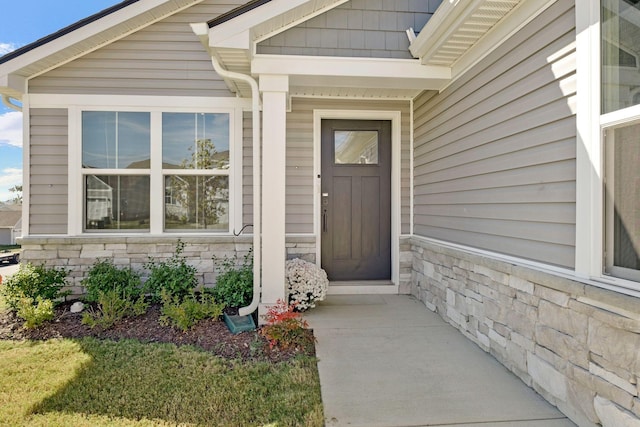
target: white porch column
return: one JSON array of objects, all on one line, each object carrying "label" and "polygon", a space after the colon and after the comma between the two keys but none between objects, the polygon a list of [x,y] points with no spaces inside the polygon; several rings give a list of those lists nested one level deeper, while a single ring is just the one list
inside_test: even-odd
[{"label": "white porch column", "polygon": [[259,313],[263,315],[267,307],[285,298],[285,283],[284,272],[286,255],[285,238],[285,197],[286,175],[286,122],[287,94],[289,87],[288,76],[278,75],[261,75],[259,85],[263,101],[262,127],[263,137],[262,163],[263,167],[262,194],[262,296]]}]

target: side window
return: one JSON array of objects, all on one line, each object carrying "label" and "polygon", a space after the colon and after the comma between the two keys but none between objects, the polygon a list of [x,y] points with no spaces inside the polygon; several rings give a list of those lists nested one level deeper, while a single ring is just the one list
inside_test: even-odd
[{"label": "side window", "polygon": [[640,54],[640,2],[628,0],[601,0],[601,114],[606,115],[612,113],[617,117],[611,126],[603,126],[604,136],[602,153],[604,166],[603,196],[604,202],[604,273],[611,276],[640,282],[640,185],[640,116],[637,108],[629,108],[640,104],[640,70],[637,65]]}]

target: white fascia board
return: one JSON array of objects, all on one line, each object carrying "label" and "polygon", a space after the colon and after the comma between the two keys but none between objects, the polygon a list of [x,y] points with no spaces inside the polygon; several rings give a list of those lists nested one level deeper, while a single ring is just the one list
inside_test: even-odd
[{"label": "white fascia board", "polygon": [[[166,3],[170,3],[175,0],[142,0],[103,17],[91,23],[33,49],[5,63],[0,66],[0,75],[15,73],[21,69],[88,39],[125,22],[131,18],[149,11]],[[95,46],[82,53],[84,55],[103,46],[126,36],[166,17],[167,16],[157,16],[152,21],[123,32],[118,37]],[[204,0],[192,0],[177,10],[172,12],[172,14],[201,2]],[[77,54],[71,56],[65,63],[75,58]],[[31,78],[36,76],[24,76]]]},{"label": "white fascia board", "polygon": [[472,67],[500,46],[507,40],[556,2],[558,0],[549,0],[542,3],[535,1],[528,1],[522,2],[517,6],[495,26],[455,62],[452,67],[453,81]]},{"label": "white fascia board", "polygon": [[[228,39],[234,39],[241,33],[248,32],[254,27],[268,20],[285,13],[297,7],[311,2],[311,0],[272,0],[272,1],[236,17],[226,22],[224,22],[209,29],[209,42],[211,47],[229,47],[221,45]],[[250,41],[244,46],[233,46],[237,48],[246,49],[250,49]]]},{"label": "white fascia board", "polygon": [[437,49],[447,40],[450,35],[457,31],[460,25],[480,7],[484,4],[485,0],[459,0],[457,1],[446,1],[441,4],[422,30],[414,42],[410,45],[409,49],[414,57],[421,59],[423,63],[426,63]]},{"label": "white fascia board", "polygon": [[434,66],[426,66],[415,60],[379,58],[318,57],[310,56],[264,55],[257,55],[252,59],[251,70],[253,75],[268,74],[285,74],[292,76],[335,77],[414,79],[420,80],[433,79],[450,81],[451,77],[451,71],[450,67]]}]

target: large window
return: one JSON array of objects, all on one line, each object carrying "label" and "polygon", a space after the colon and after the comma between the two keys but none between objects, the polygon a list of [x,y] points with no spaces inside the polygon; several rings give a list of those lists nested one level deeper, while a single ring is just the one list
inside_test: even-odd
[{"label": "large window", "polygon": [[85,111],[82,115],[82,161],[84,177],[85,230],[149,230],[150,218],[150,113]]},{"label": "large window", "polygon": [[604,172],[603,189],[604,213],[604,274],[619,278],[640,281],[640,116],[638,108],[633,108],[640,103],[640,71],[638,60],[640,53],[640,2],[632,0],[601,0],[601,104],[603,136],[603,168]]},{"label": "large window", "polygon": [[81,115],[82,139],[82,171],[84,231],[91,232],[210,231],[228,232],[230,228],[231,113],[83,111]]},{"label": "large window", "polygon": [[212,229],[219,230],[229,230],[229,179],[228,175],[230,154],[229,145],[229,115],[222,114],[162,113],[162,135],[163,165],[165,181],[165,201],[164,222],[166,230]]}]

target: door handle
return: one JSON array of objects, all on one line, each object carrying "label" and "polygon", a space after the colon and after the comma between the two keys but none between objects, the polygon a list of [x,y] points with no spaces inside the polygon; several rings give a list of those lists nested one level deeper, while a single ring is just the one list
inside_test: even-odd
[{"label": "door handle", "polygon": [[329,194],[327,193],[322,193],[322,202],[321,200],[322,206],[322,231],[327,233],[328,229],[328,212],[329,198]]},{"label": "door handle", "polygon": [[327,220],[327,210],[328,209],[324,208],[322,214],[322,230],[323,232],[327,232],[328,231]]}]

